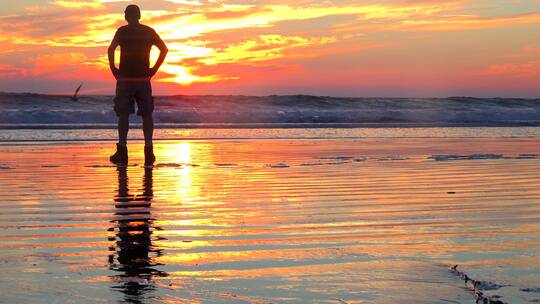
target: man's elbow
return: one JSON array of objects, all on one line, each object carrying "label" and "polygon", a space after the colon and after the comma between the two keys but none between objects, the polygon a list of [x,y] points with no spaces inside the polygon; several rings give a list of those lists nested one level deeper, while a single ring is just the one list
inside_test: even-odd
[{"label": "man's elbow", "polygon": [[169,50],[167,46],[166,45],[162,45],[160,49],[163,54],[165,55],[167,54]]},{"label": "man's elbow", "polygon": [[116,44],[111,44],[108,48],[108,53],[113,53],[113,55],[115,51],[117,47],[117,45]]}]

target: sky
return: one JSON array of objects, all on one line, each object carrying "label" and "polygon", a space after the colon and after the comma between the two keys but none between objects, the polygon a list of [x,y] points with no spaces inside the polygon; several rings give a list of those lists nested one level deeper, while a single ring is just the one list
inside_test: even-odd
[{"label": "sky", "polygon": [[[142,10],[141,22],[154,28],[169,47],[168,57],[153,82],[154,95],[200,94],[205,95],[277,95],[300,94],[353,97],[436,97],[459,96],[494,97],[540,97],[540,0],[393,0],[367,1],[337,0],[333,1],[289,0],[263,1],[251,0],[143,0],[137,1],[115,0],[18,0],[0,4],[0,91],[57,94],[71,93],[82,82],[84,94],[114,94],[115,81],[108,68],[106,52],[117,28],[125,24],[123,10],[127,4],[138,4]],[[158,52],[155,48],[151,56],[155,61]]]}]

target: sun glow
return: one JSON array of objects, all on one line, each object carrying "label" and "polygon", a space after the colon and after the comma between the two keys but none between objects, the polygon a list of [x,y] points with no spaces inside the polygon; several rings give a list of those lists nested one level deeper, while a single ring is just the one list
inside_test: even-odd
[{"label": "sun glow", "polygon": [[198,76],[191,72],[195,70],[195,68],[180,65],[166,64],[162,66],[162,71],[168,74],[173,75],[173,77],[159,79],[159,81],[164,82],[171,82],[179,84],[187,85],[196,82],[213,82],[217,81],[222,78],[218,76]]}]

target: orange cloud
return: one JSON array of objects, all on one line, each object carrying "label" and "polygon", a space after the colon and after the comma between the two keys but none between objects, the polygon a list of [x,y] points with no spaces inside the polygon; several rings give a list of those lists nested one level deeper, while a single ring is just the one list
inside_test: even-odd
[{"label": "orange cloud", "polygon": [[516,64],[495,64],[490,66],[485,70],[481,72],[482,75],[493,76],[515,76],[528,77],[538,75],[540,74],[540,62],[528,62],[530,63]]},{"label": "orange cloud", "polygon": [[89,8],[94,9],[98,9],[103,8],[103,6],[101,2],[96,0],[92,1],[78,1],[68,0],[70,1],[64,0],[57,0],[53,2],[54,4],[65,8],[71,8],[80,9],[82,8],[87,9]]},{"label": "orange cloud", "polygon": [[17,78],[24,77],[28,75],[28,71],[25,69],[23,69],[13,65],[1,64],[0,65],[0,78]]},{"label": "orange cloud", "polygon": [[[195,74],[198,69],[198,63],[202,63],[206,65],[215,65],[229,63],[246,64],[250,64],[273,61],[277,59],[288,58],[287,51],[299,48],[303,48],[311,46],[334,42],[335,38],[306,38],[295,36],[286,37],[279,35],[261,35],[258,39],[245,41],[238,44],[229,45],[222,49],[214,49],[206,47],[185,45],[173,43],[168,46],[172,50],[168,63],[164,64],[162,69],[166,74],[176,75],[160,80],[166,82],[176,82],[182,84],[189,84],[195,82],[214,82],[226,79],[229,80],[236,80],[240,78],[235,76],[229,77],[216,75],[204,76],[199,76]],[[186,64],[185,59],[196,59],[193,66]],[[295,55],[290,55],[295,57],[302,56],[302,51]]]},{"label": "orange cloud", "polygon": [[35,66],[32,72],[32,76],[39,76],[48,75],[52,77],[62,77],[61,73],[79,65],[84,64],[88,61],[88,57],[82,53],[61,53],[59,54],[43,55],[36,58],[35,62]]},{"label": "orange cloud", "polygon": [[[233,45],[229,45],[222,49],[219,49],[198,61],[207,65],[212,65],[222,63],[240,63],[244,64],[265,61],[270,61],[288,56],[286,52],[293,49],[301,48],[335,42],[337,39],[328,37],[324,38],[307,38],[296,36],[266,35],[262,35],[257,39],[249,40]],[[300,51],[299,54],[290,56],[302,56]]]},{"label": "orange cloud", "polygon": [[406,18],[402,20],[396,20],[396,22],[383,22],[383,24],[339,24],[332,27],[338,32],[348,32],[361,30],[370,32],[377,31],[393,32],[408,31],[440,31],[444,32],[455,31],[466,31],[493,28],[497,28],[527,24],[535,24],[540,22],[540,14],[527,14],[512,16],[491,17],[467,15],[449,16],[433,16],[424,19],[417,16],[413,19]]},{"label": "orange cloud", "polygon": [[461,16],[449,17],[437,20],[413,20],[403,21],[404,30],[440,31],[453,31],[472,30],[490,28],[496,28],[501,27],[535,23],[540,22],[540,14],[526,14],[515,16],[491,17],[469,16]]}]

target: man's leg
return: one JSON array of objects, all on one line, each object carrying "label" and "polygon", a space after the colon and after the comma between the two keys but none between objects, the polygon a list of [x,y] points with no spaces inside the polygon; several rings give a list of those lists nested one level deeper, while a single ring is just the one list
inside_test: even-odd
[{"label": "man's leg", "polygon": [[130,113],[134,113],[133,87],[129,82],[119,81],[118,80],[116,88],[116,95],[114,99],[114,110],[118,118],[118,136],[119,140],[117,146],[116,153],[110,157],[110,161],[116,164],[126,165],[128,162],[127,141],[127,137],[129,129],[129,117]]},{"label": "man's leg", "polygon": [[122,165],[126,165],[128,162],[127,141],[127,137],[129,129],[129,113],[122,113],[118,115],[118,132],[119,140],[115,154],[110,157],[110,161],[116,164]]},{"label": "man's leg", "polygon": [[146,113],[142,115],[143,125],[143,130],[145,142],[144,152],[145,156],[145,166],[152,166],[156,159],[153,150],[153,133],[154,127],[153,118],[151,113]]},{"label": "man's leg", "polygon": [[138,84],[136,98],[137,103],[138,107],[138,114],[142,116],[143,125],[143,129],[145,144],[144,150],[145,158],[145,166],[151,166],[155,161],[155,156],[153,152],[153,137],[154,125],[153,118],[154,104],[154,100],[152,96],[152,90],[150,80],[142,82]]},{"label": "man's leg", "polygon": [[154,126],[153,117],[151,113],[146,113],[142,115],[143,125],[143,129],[145,144],[145,146],[152,146],[153,142],[153,136]]},{"label": "man's leg", "polygon": [[118,116],[118,129],[119,145],[124,146],[128,145],[127,144],[127,139],[129,128],[129,114],[127,113],[122,113],[122,114]]}]

